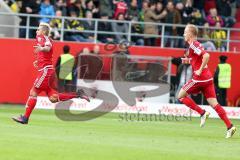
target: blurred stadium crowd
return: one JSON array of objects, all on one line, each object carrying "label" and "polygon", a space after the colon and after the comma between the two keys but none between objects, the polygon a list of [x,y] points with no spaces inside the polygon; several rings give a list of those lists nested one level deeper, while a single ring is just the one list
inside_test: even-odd
[{"label": "blurred stadium crowd", "polygon": [[[5,0],[14,12],[19,13],[35,14],[60,17],[64,16],[85,18],[89,19],[84,21],[73,19],[67,20],[64,24],[64,28],[79,31],[90,30],[90,31],[94,30],[94,21],[90,21],[93,18],[101,19],[105,20],[110,19],[120,20],[121,22],[112,23],[100,21],[98,27],[98,31],[113,32],[120,32],[127,33],[129,28],[127,23],[121,21],[147,22],[175,24],[186,24],[190,23],[206,27],[200,30],[200,37],[205,39],[202,42],[205,49],[215,51],[213,50],[218,50],[222,51],[226,50],[226,45],[224,41],[227,37],[227,32],[220,28],[225,27],[232,27],[236,20],[232,13],[236,8],[240,7],[240,0]],[[136,33],[135,36],[131,36],[131,40],[137,45],[155,46],[160,44],[161,39],[150,35],[161,35],[161,26],[149,24],[133,24],[131,30],[132,33]],[[39,22],[49,22],[53,29],[52,34],[52,38],[56,40],[60,40],[61,34],[60,29],[62,25],[61,19],[57,18],[40,18],[30,18],[30,26],[37,26]],[[70,31],[64,33],[64,40],[86,42],[94,42],[94,33],[92,32],[75,33]],[[97,40],[104,43],[109,42],[119,42],[124,39],[127,39],[126,35],[97,34]],[[164,40],[164,46],[167,47],[184,48],[184,43],[182,40],[169,38],[165,37]],[[182,36],[183,32],[183,28],[173,26],[169,26],[165,28],[164,36]],[[19,37],[26,37],[26,29],[20,29]],[[21,17],[20,26],[26,26],[26,17]],[[30,30],[30,38],[35,38],[35,30]],[[208,26],[217,27],[215,30],[210,30]],[[148,34],[143,36],[136,36],[136,34]]]}]

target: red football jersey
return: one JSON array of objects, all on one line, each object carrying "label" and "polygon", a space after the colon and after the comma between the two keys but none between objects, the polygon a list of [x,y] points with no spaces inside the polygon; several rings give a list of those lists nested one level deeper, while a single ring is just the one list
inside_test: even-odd
[{"label": "red football jersey", "polygon": [[189,53],[188,58],[191,58],[190,63],[192,67],[193,71],[193,80],[198,81],[205,81],[212,80],[212,74],[209,69],[208,66],[205,67],[202,72],[200,76],[196,75],[194,72],[198,70],[200,67],[202,63],[203,56],[206,52],[202,46],[200,42],[196,41],[194,41],[189,47]]},{"label": "red football jersey", "polygon": [[37,45],[42,47],[47,46],[49,46],[51,48],[49,52],[38,52],[36,56],[36,59],[38,63],[38,70],[39,70],[45,67],[46,66],[52,65],[53,63],[52,64],[53,50],[53,45],[52,41],[48,36],[40,35],[41,36],[36,36],[36,41]]}]

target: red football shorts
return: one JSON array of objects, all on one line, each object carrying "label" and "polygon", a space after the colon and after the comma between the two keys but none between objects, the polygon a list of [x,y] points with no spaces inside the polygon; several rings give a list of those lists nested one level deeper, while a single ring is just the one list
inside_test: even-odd
[{"label": "red football shorts", "polygon": [[216,98],[215,88],[214,85],[213,80],[212,80],[205,82],[198,82],[191,80],[190,80],[181,88],[184,90],[189,94],[193,94],[202,93],[206,99],[211,98]]},{"label": "red football shorts", "polygon": [[35,91],[39,94],[40,92],[44,92],[49,96],[54,95],[52,94],[57,94],[56,88],[56,84],[55,71],[53,68],[44,68],[43,70],[39,71],[39,73],[34,83],[34,87]]}]

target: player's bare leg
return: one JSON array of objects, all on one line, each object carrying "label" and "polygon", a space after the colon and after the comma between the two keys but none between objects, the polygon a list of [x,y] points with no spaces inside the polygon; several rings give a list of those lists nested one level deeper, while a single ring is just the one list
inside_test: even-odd
[{"label": "player's bare leg", "polygon": [[180,99],[188,96],[188,93],[184,90],[181,88],[178,95],[178,99]]},{"label": "player's bare leg", "polygon": [[193,110],[195,110],[197,112],[201,115],[200,127],[203,127],[205,124],[207,118],[209,117],[210,113],[206,111],[201,108],[189,97],[188,98],[188,93],[183,89],[181,89],[178,95],[178,97],[179,101],[187,106]]},{"label": "player's bare leg", "polygon": [[16,117],[11,118],[15,121],[22,124],[28,124],[28,121],[31,114],[37,102],[37,97],[38,95],[34,88],[33,87],[30,91],[30,94],[26,104],[26,108],[25,113],[24,115],[19,115],[21,116],[14,118]]},{"label": "player's bare leg", "polygon": [[211,105],[218,114],[219,116],[224,122],[227,128],[226,138],[229,138],[233,136],[236,131],[236,127],[235,126],[234,127],[232,123],[227,116],[225,110],[223,108],[218,102],[216,98],[208,98],[207,100],[209,104],[210,105]]}]

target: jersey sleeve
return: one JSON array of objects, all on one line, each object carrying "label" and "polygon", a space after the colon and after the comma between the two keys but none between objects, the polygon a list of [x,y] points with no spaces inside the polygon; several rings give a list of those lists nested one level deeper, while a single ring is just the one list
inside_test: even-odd
[{"label": "jersey sleeve", "polygon": [[195,55],[196,54],[199,56],[201,56],[205,54],[206,52],[202,46],[201,43],[197,42],[195,42],[191,44],[190,47],[193,51]]}]

